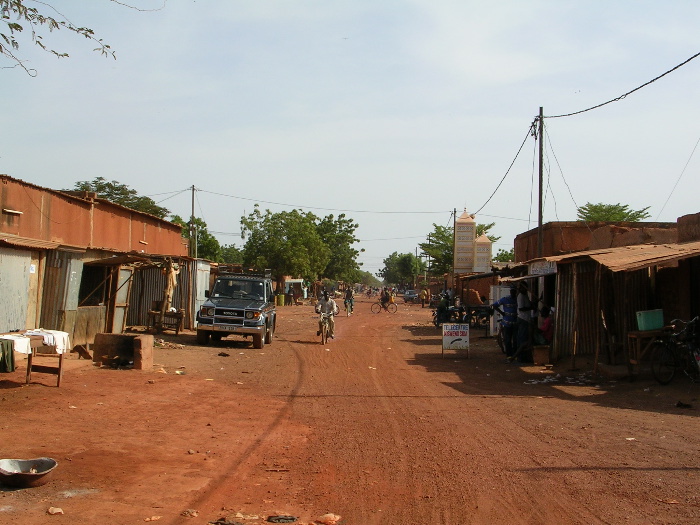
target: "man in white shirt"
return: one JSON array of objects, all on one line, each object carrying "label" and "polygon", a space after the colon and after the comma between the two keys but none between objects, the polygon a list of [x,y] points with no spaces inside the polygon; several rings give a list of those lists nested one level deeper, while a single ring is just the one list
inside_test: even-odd
[{"label": "man in white shirt", "polygon": [[[334,338],[334,317],[338,312],[338,307],[334,300],[329,297],[329,292],[324,290],[321,299],[317,304],[315,309],[318,314],[324,313],[326,314],[330,314],[329,320],[329,334],[331,338]],[[320,336],[321,330],[321,321],[319,318],[319,329],[316,334]]]}]

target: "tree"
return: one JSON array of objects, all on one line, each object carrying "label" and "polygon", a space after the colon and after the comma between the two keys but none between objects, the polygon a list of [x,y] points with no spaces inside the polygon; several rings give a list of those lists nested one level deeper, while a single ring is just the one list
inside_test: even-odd
[{"label": "tree", "polygon": [[638,222],[651,217],[647,211],[650,207],[648,206],[639,210],[630,210],[628,205],[616,204],[607,204],[601,203],[593,204],[589,202],[582,206],[577,208],[577,214],[578,220],[588,222]]},{"label": "tree", "polygon": [[330,259],[323,273],[324,277],[335,280],[339,280],[347,282],[356,282],[359,277],[359,266],[357,259],[360,252],[351,246],[360,241],[355,236],[355,230],[360,226],[341,213],[336,219],[333,215],[326,216],[317,223],[317,230],[322,240],[331,250]]},{"label": "tree", "polygon": [[245,265],[254,267],[259,270],[272,269],[280,284],[285,275],[299,276],[310,281],[315,281],[322,275],[331,258],[331,250],[324,242],[318,231],[315,215],[297,210],[288,212],[272,213],[269,209],[262,213],[256,203],[253,212],[241,218],[242,229],[247,239],[243,249],[243,260]]},{"label": "tree", "polygon": [[[194,225],[194,234],[196,238],[196,257],[210,260],[216,262],[224,262],[222,253],[222,249],[217,239],[212,234],[208,232],[206,222],[199,218],[195,218],[193,223]],[[186,222],[178,215],[174,215],[171,222],[181,225],[183,238],[189,239],[191,243],[192,235],[192,229],[190,223]]]},{"label": "tree", "polygon": [[414,255],[409,253],[401,254],[394,252],[384,260],[384,268],[379,271],[377,275],[383,278],[384,282],[388,284],[396,284],[400,286],[404,286],[408,285],[413,286],[415,282],[415,277],[425,269],[424,263]]},{"label": "tree", "polygon": [[375,287],[379,287],[381,285],[381,281],[375,276],[370,272],[366,271],[360,271],[359,278],[352,282],[359,282],[365,286]]},{"label": "tree", "polygon": [[497,253],[493,258],[493,261],[500,262],[514,262],[514,248],[507,251],[503,249],[499,249]]},{"label": "tree", "polygon": [[137,192],[127,186],[116,181],[109,182],[102,177],[97,177],[91,181],[82,181],[76,182],[73,190],[62,190],[67,192],[75,191],[96,193],[98,198],[102,198],[126,207],[139,211],[153,215],[163,220],[170,212],[169,210],[156,204],[151,198],[144,196],[139,196]]},{"label": "tree", "polygon": [[428,236],[428,242],[418,244],[423,253],[429,256],[430,264],[430,272],[435,275],[440,275],[448,273],[452,270],[453,262],[453,246],[454,242],[453,235],[453,228],[433,224],[434,230]]},{"label": "tree", "polygon": [[489,235],[489,230],[495,226],[495,222],[487,224],[477,224],[476,229],[476,236],[477,238],[484,234],[486,234],[490,241],[493,243],[497,242],[501,237],[499,236]]},{"label": "tree", "polygon": [[[40,7],[28,7],[29,0],[0,0],[0,23],[5,25],[0,25],[0,55],[22,69],[30,75],[35,77],[36,71],[27,67],[22,59],[16,54],[20,46],[19,35],[28,27],[30,40],[43,50],[48,52],[59,58],[69,57],[67,53],[54,50],[45,44],[41,31],[46,29],[50,32],[61,29],[65,29],[94,42],[98,46],[95,50],[106,56],[116,57],[110,46],[97,37],[92,29],[75,25],[67,19],[48,3],[35,1]],[[109,0],[123,5],[127,5],[115,0]]]},{"label": "tree", "polygon": [[232,244],[230,245],[225,245],[221,247],[221,260],[220,262],[232,264],[243,264],[243,251]]}]

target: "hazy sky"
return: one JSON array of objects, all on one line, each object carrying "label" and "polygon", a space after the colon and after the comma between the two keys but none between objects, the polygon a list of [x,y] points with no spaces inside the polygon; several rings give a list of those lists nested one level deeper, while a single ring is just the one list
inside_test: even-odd
[{"label": "hazy sky", "polygon": [[[52,5],[76,25],[89,27],[116,51],[117,61],[92,51],[95,44],[64,30],[43,35],[46,43],[71,56],[60,60],[27,43],[17,53],[38,74],[32,78],[19,68],[0,69],[3,98],[0,173],[57,190],[100,176],[123,183],[185,218],[191,214],[191,186],[197,187],[195,210],[222,244],[241,244],[239,219],[257,204],[274,212],[300,208],[322,216],[344,212],[359,223],[363,268],[374,273],[391,252],[413,253],[435,224],[450,225],[452,210],[477,212],[477,223],[497,223],[491,232],[502,237],[493,250],[512,248],[514,236],[537,225],[537,164],[534,138],[528,138],[502,186],[489,199],[515,158],[541,105],[547,117],[583,110],[629,92],[700,52],[700,3],[695,0],[506,1],[434,0],[168,0],[129,0],[143,12],[105,0],[49,0]],[[546,119],[546,175],[545,221],[576,220],[576,207],[588,202],[623,203],[634,209],[650,206],[651,220],[670,221],[698,210],[700,152],[692,155],[700,137],[700,57],[622,100],[573,117]]]}]

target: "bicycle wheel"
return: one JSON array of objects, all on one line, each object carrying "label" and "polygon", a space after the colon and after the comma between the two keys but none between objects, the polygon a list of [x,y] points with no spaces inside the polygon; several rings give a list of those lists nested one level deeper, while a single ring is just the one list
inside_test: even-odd
[{"label": "bicycle wheel", "polygon": [[506,351],[501,327],[499,326],[496,337],[496,341],[499,347],[505,355]]},{"label": "bicycle wheel", "polygon": [[677,366],[677,361],[673,349],[666,343],[658,342],[653,345],[651,354],[652,358],[651,363],[652,373],[654,377],[660,384],[664,385],[670,383],[675,374]]},{"label": "bicycle wheel", "polygon": [[697,362],[692,348],[688,347],[686,344],[683,349],[684,354],[683,363],[683,369],[686,375],[695,383],[700,382],[700,367]]},{"label": "bicycle wheel", "polygon": [[395,313],[397,310],[397,305],[394,303],[389,303],[387,306],[387,311],[390,313]]},{"label": "bicycle wheel", "polygon": [[328,335],[328,325],[325,321],[322,325],[321,334],[321,341],[322,345],[325,345],[327,341]]},{"label": "bicycle wheel", "polygon": [[376,302],[378,303],[373,303],[371,306],[371,311],[376,314],[380,313],[382,308],[380,303]]}]

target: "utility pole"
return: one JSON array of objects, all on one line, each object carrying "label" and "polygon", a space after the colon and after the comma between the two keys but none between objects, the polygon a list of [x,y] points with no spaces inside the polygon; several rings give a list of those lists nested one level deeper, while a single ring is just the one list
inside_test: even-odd
[{"label": "utility pole", "polygon": [[190,256],[197,259],[197,241],[196,236],[195,215],[195,193],[196,189],[193,184],[191,188],[192,193],[191,198],[191,207],[190,230]]},{"label": "utility pole", "polygon": [[[455,267],[456,251],[455,253],[456,247],[456,207],[453,210],[453,256],[452,273],[450,281],[451,287],[456,288],[455,281]],[[446,282],[445,290],[447,290],[447,284]]]},{"label": "utility pole", "polygon": [[543,251],[543,230],[542,226],[543,218],[543,164],[544,138],[543,134],[544,128],[544,122],[543,107],[539,107],[539,120],[538,125],[539,129],[538,133],[539,137],[539,193],[538,216],[537,250],[537,257],[542,257]]}]

